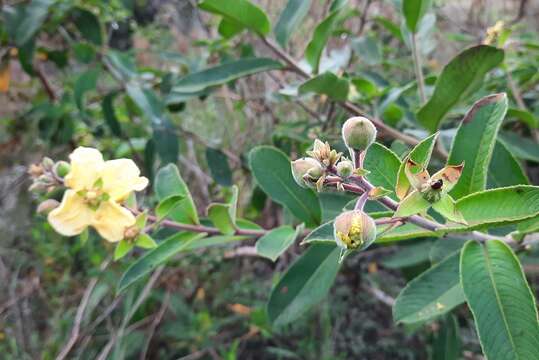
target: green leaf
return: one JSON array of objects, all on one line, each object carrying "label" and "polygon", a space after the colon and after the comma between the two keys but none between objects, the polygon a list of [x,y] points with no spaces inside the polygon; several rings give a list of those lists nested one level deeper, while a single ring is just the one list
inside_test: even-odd
[{"label": "green leaf", "polygon": [[294,180],[291,172],[290,161],[286,155],[281,151],[273,147],[267,146],[260,146],[253,149],[249,155],[249,161],[250,167],[257,182],[264,192],[270,196],[273,200],[289,209],[293,215],[294,215],[309,227],[317,226],[320,222],[321,216],[321,211],[319,202],[313,190],[301,188]]},{"label": "green leaf", "polygon": [[515,185],[524,184],[529,184],[529,181],[520,164],[504,145],[499,141],[497,141],[493,152],[489,167],[487,178],[487,184],[489,188],[495,188]]},{"label": "green leaf", "polygon": [[431,203],[425,199],[421,193],[417,191],[413,191],[400,202],[398,207],[395,212],[394,217],[405,217],[424,212],[431,207]]},{"label": "green leaf", "polygon": [[249,236],[227,235],[215,235],[217,236],[207,237],[190,243],[181,251],[195,250],[204,248],[208,247],[224,245],[229,243],[233,243],[249,239],[251,238]]},{"label": "green leaf", "polygon": [[104,58],[110,69],[116,77],[127,81],[137,76],[137,71],[134,58],[127,53],[122,53],[117,51],[109,50]]},{"label": "green leaf", "polygon": [[269,319],[274,326],[280,326],[293,322],[306,312],[306,311],[326,297],[335,279],[339,269],[339,261],[340,249],[334,244],[313,244],[309,248],[300,258],[296,260],[272,290],[269,301],[267,305],[267,311]]},{"label": "green leaf", "polygon": [[280,255],[281,255],[293,244],[299,233],[303,231],[303,226],[299,226],[295,231],[291,226],[285,225],[272,230],[260,238],[256,244],[256,253],[275,262]]},{"label": "green leaf", "polygon": [[334,100],[339,101],[345,101],[347,100],[350,84],[347,79],[337,77],[336,75],[330,72],[326,72],[308,80],[301,85],[298,90],[300,94],[312,92],[321,95],[325,95]]},{"label": "green leaf", "polygon": [[373,36],[369,35],[370,36],[364,36],[352,39],[351,43],[351,47],[359,58],[361,62],[371,66],[379,64],[382,62],[383,58],[382,50],[379,39]]},{"label": "green leaf", "polygon": [[495,144],[498,131],[505,116],[508,106],[507,97],[505,93],[501,93],[485,97],[475,103],[463,119],[457,131],[447,163],[452,165],[465,164],[459,180],[451,192],[452,196],[457,199],[474,192],[484,190],[486,186],[488,170]]},{"label": "green leaf", "polygon": [[143,233],[136,238],[135,243],[136,246],[141,248],[148,249],[152,249],[156,247],[157,247],[157,243],[147,234]]},{"label": "green leaf", "polygon": [[461,281],[466,299],[474,317],[483,352],[489,360],[535,359],[539,353],[539,330],[538,315],[535,300],[522,270],[520,263],[510,248],[502,242],[497,240],[488,241],[483,245],[471,240],[462,249],[460,265]]},{"label": "green leaf", "polygon": [[314,74],[318,73],[319,64],[324,49],[340,17],[342,6],[334,10],[321,22],[317,25],[313,33],[312,39],[309,42],[305,51],[305,58],[310,65]]},{"label": "green leaf", "polygon": [[227,204],[213,203],[209,205],[207,211],[208,217],[212,222],[223,234],[228,235],[233,235],[236,231],[236,213],[238,197],[238,187],[234,185],[232,188],[233,193],[230,202]]},{"label": "green leaf", "polygon": [[232,172],[229,165],[227,156],[220,150],[208,147],[207,146],[205,156],[206,154],[206,160],[212,177],[219,185],[227,187],[232,186],[233,182],[232,177]]},{"label": "green leaf", "polygon": [[226,18],[223,18],[220,22],[218,27],[218,31],[220,35],[227,39],[231,38],[238,34],[242,32],[245,28],[243,25],[233,22],[232,22]]},{"label": "green leaf", "polygon": [[456,317],[452,315],[447,315],[444,320],[440,324],[440,328],[434,340],[433,347],[433,353],[432,360],[457,360],[461,358],[461,346],[459,326]]},{"label": "green leaf", "polygon": [[460,238],[451,238],[451,236],[447,236],[436,240],[431,248],[429,256],[431,261],[433,264],[438,263],[453,253],[462,248],[466,241]]},{"label": "green leaf", "polygon": [[307,14],[311,4],[311,0],[288,0],[286,7],[284,8],[274,29],[276,39],[282,47],[286,47],[291,34],[295,32]]},{"label": "green leaf", "polygon": [[126,288],[152,271],[158,266],[164,263],[179,252],[186,249],[191,243],[206,236],[206,233],[191,233],[183,232],[173,235],[161,243],[155,248],[138,259],[129,266],[120,279],[117,289],[118,293],[126,289]]},{"label": "green leaf", "polygon": [[536,142],[530,139],[521,136],[515,133],[511,132],[501,132],[499,136],[499,140],[503,143],[512,154],[518,158],[525,160],[533,161],[539,163],[539,147]]},{"label": "green leaf", "polygon": [[431,6],[432,0],[402,0],[402,11],[405,18],[406,24],[408,28],[412,33],[416,33],[418,29],[418,25],[423,17],[430,8]]},{"label": "green leaf", "polygon": [[469,97],[471,92],[480,86],[486,74],[497,66],[503,61],[504,55],[504,51],[490,46],[482,45],[478,45],[465,50],[454,58],[445,66],[437,80],[434,92],[432,96],[426,104],[421,108],[417,114],[418,121],[426,128],[432,132],[437,130],[447,113],[460,101]]},{"label": "green leaf", "polygon": [[145,89],[141,88],[138,84],[134,83],[128,83],[125,85],[126,91],[129,96],[133,101],[142,111],[146,117],[150,120],[152,124],[163,124],[163,116],[164,106],[159,99],[155,93],[155,92],[150,89]]},{"label": "green leaf", "polygon": [[534,114],[529,111],[516,108],[509,108],[507,114],[507,116],[513,118],[517,118],[527,125],[529,127],[532,129],[536,129],[539,128],[539,120]]},{"label": "green leaf", "polygon": [[43,24],[49,13],[49,8],[54,4],[55,0],[33,0],[22,8],[22,13],[18,18],[19,22],[17,24],[15,35],[15,42],[18,47],[26,44],[37,32]]},{"label": "green leaf", "polygon": [[81,112],[85,111],[83,102],[84,100],[84,94],[89,91],[96,89],[97,83],[98,78],[100,73],[100,69],[96,68],[87,71],[78,77],[74,85],[74,94],[75,102],[78,108]]},{"label": "green leaf", "polygon": [[167,197],[161,200],[157,206],[155,210],[158,220],[164,219],[168,216],[170,212],[176,208],[185,197],[184,195],[175,194]]},{"label": "green leaf", "polygon": [[164,123],[161,125],[153,125],[153,131],[152,136],[155,144],[155,148],[161,160],[161,164],[176,163],[178,159],[180,148],[179,139],[178,135],[176,135],[174,127],[169,122],[167,118],[164,118]]},{"label": "green leaf", "polygon": [[394,321],[408,324],[424,322],[444,314],[466,301],[460,284],[459,273],[459,253],[457,252],[431,268],[412,280],[401,292],[397,298],[393,310]]},{"label": "green leaf", "polygon": [[225,63],[211,68],[205,69],[201,71],[189,74],[182,78],[173,86],[172,91],[176,92],[187,93],[197,92],[212,86],[216,86],[228,83],[230,81],[253,74],[266,71],[279,69],[283,66],[278,62],[269,58],[245,58]]},{"label": "green leaf", "polygon": [[396,252],[384,258],[380,263],[385,267],[391,269],[398,269],[416,266],[428,262],[430,250],[432,246],[432,241],[429,239],[425,239],[420,241],[414,241],[413,243],[400,246]]},{"label": "green leaf", "polygon": [[102,45],[102,37],[101,26],[99,20],[95,14],[85,9],[79,8],[75,8],[73,12],[73,21],[75,25],[83,37],[83,38],[87,40],[95,45],[100,46]]},{"label": "green leaf", "polygon": [[[363,165],[366,170],[371,171],[366,177],[374,186],[380,186],[389,189],[395,189],[398,174],[401,165],[401,161],[395,153],[379,143],[373,143],[369,148],[366,154]],[[391,197],[396,198],[393,193]]]},{"label": "green leaf", "polygon": [[177,166],[173,164],[169,164],[159,170],[155,177],[154,184],[154,190],[157,196],[160,201],[172,195],[179,195],[184,196],[184,199],[171,211],[170,216],[173,220],[183,223],[198,224],[199,222],[198,216],[195,205],[188,188],[184,181],[181,177]]},{"label": "green leaf", "polygon": [[[414,147],[408,155],[406,159],[410,159],[424,168],[427,168],[439,133],[435,133],[424,139]],[[411,188],[411,185],[405,173],[405,166],[406,160],[400,164],[395,188],[396,194],[399,199],[403,199],[409,192]]]},{"label": "green leaf", "polygon": [[534,217],[539,215],[539,187],[526,185],[518,186],[487,190],[469,195],[458,200],[456,204],[457,208],[471,227],[476,227],[480,225],[493,224],[497,225],[514,222]]},{"label": "green leaf", "polygon": [[260,35],[267,35],[271,30],[271,24],[269,18],[262,9],[247,0],[230,0],[226,1],[218,0],[203,0],[199,5],[200,9],[222,16],[230,22],[244,27],[248,29],[252,30]]},{"label": "green leaf", "polygon": [[102,109],[104,118],[107,125],[111,131],[114,136],[121,137],[122,135],[121,126],[116,115],[114,108],[114,98],[117,93],[111,92],[104,97],[102,101]]},{"label": "green leaf", "polygon": [[120,241],[117,245],[115,249],[114,256],[114,261],[116,261],[122,258],[129,253],[134,246],[135,245],[131,242],[124,239]]},{"label": "green leaf", "polygon": [[450,195],[446,194],[442,194],[441,198],[436,202],[432,204],[432,208],[448,220],[459,223],[466,224],[466,222],[461,213],[457,210],[456,205],[454,199]]},{"label": "green leaf", "polygon": [[313,242],[326,242],[335,243],[334,237],[333,220],[320,225],[312,231],[305,237],[301,243],[301,245],[307,244]]}]

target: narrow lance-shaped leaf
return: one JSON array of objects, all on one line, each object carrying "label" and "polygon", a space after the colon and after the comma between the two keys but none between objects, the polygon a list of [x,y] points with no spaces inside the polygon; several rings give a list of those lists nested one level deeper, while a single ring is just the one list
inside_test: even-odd
[{"label": "narrow lance-shaped leaf", "polygon": [[433,345],[433,353],[432,360],[457,360],[461,358],[461,346],[459,326],[456,317],[452,315],[448,315],[440,324],[440,328],[435,338]]},{"label": "narrow lance-shaped leaf", "polygon": [[288,0],[287,4],[282,12],[276,25],[274,31],[276,39],[282,47],[286,46],[291,35],[297,28],[307,14],[312,0]]},{"label": "narrow lance-shaped leaf", "polygon": [[100,73],[100,70],[96,68],[97,69],[91,69],[81,75],[76,81],[74,87],[74,92],[75,102],[80,111],[84,111],[84,106],[83,102],[85,93],[96,88],[97,82],[98,77]]},{"label": "narrow lance-shaped leaf", "polygon": [[433,0],[402,0],[402,8],[403,14],[405,18],[408,29],[413,33],[417,32],[418,28],[418,25],[425,14],[429,9]]},{"label": "narrow lance-shaped leaf", "polygon": [[506,244],[498,240],[490,240],[483,245],[473,241],[469,241],[462,250],[460,265],[461,281],[466,299],[473,314],[484,355],[490,360],[507,360],[536,359],[539,353],[539,326],[537,309],[534,297],[527,282],[518,259]]},{"label": "narrow lance-shaped leaf", "polygon": [[283,66],[278,62],[272,59],[266,58],[246,58],[229,62],[197,72],[189,74],[182,78],[173,86],[172,91],[183,93],[191,93],[200,91],[212,86],[221,85],[233,80],[246,76],[265,71],[280,69]]},{"label": "narrow lance-shaped leaf", "polygon": [[267,311],[269,318],[273,325],[278,326],[290,323],[297,319],[313,306],[320,302],[328,293],[336,277],[339,267],[339,259],[340,249],[334,244],[313,244],[287,271],[273,289],[267,307]]},{"label": "narrow lance-shaped leaf", "polygon": [[204,0],[199,3],[199,7],[204,10],[222,16],[231,22],[242,26],[248,29],[252,30],[261,35],[267,35],[271,30],[271,24],[268,17],[262,9],[247,0],[229,0],[225,1],[219,0]]},{"label": "narrow lance-shaped leaf", "polygon": [[176,221],[184,223],[198,224],[199,222],[197,211],[189,190],[187,186],[181,177],[178,169],[176,165],[170,164],[159,170],[155,177],[154,186],[154,190],[159,200],[163,200],[173,195],[179,195],[184,197],[175,208],[171,210],[169,214],[170,218]]},{"label": "narrow lance-shaped leaf", "polygon": [[503,61],[504,55],[504,51],[487,45],[478,45],[465,50],[454,58],[445,66],[437,80],[434,92],[429,101],[418,111],[417,118],[422,125],[432,132],[436,131],[447,114],[460,100],[468,97],[472,90],[480,86],[486,74],[497,66]]},{"label": "narrow lance-shaped leaf", "polygon": [[505,116],[508,107],[507,96],[503,93],[485,97],[474,104],[462,121],[455,136],[448,160],[448,164],[458,164],[465,163],[463,171],[458,182],[451,192],[451,196],[458,199],[468,194],[483,190],[486,186],[488,170],[495,144],[498,131]]},{"label": "narrow lance-shaped leaf", "polygon": [[[406,159],[410,159],[414,162],[417,163],[420,168],[426,168],[430,160],[432,152],[438,136],[437,132],[424,139],[411,150]],[[403,199],[411,190],[411,185],[405,173],[405,168],[406,160],[400,166],[397,178],[397,181],[395,191],[399,199]]]},{"label": "narrow lance-shaped leaf", "polygon": [[412,280],[401,292],[397,298],[393,310],[393,314],[395,321],[405,323],[414,323],[423,322],[429,320],[446,313],[465,301],[460,283],[459,274],[459,258],[460,252],[457,252],[442,261]]},{"label": "narrow lance-shaped leaf", "polygon": [[265,146],[259,146],[252,150],[249,157],[249,163],[254,176],[257,182],[266,194],[267,194],[275,201],[288,208],[290,212],[310,227],[316,226],[320,223],[321,215],[320,204],[313,190],[301,188],[294,180],[291,172],[290,161],[286,155],[281,151],[273,147]]},{"label": "narrow lance-shaped leaf", "polygon": [[20,23],[17,24],[15,39],[15,43],[19,46],[26,44],[36,33],[43,24],[49,12],[49,8],[54,4],[55,0],[33,0],[25,6],[21,17],[19,17]]}]

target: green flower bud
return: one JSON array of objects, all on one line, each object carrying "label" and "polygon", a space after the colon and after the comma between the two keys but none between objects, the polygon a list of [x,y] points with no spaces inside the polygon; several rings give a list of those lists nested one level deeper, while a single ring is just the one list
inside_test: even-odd
[{"label": "green flower bud", "polygon": [[59,161],[54,165],[53,170],[55,175],[61,178],[65,177],[69,172],[70,170],[70,164],[64,161]]},{"label": "green flower bud", "polygon": [[59,206],[60,204],[59,202],[53,199],[47,199],[39,204],[37,208],[37,213],[44,215],[46,215],[53,210]]},{"label": "green flower bud", "polygon": [[342,128],[342,136],[345,143],[348,148],[358,151],[364,151],[376,140],[377,130],[371,121],[364,117],[352,117],[345,122]]},{"label": "green flower bud", "polygon": [[51,159],[47,157],[44,157],[42,160],[41,164],[45,170],[49,171],[52,170],[52,169],[54,165],[54,161]]},{"label": "green flower bud", "polygon": [[338,175],[342,177],[343,178],[345,178],[349,176],[353,173],[354,169],[354,164],[349,160],[342,160],[336,165]]},{"label": "green flower bud", "polygon": [[312,187],[316,186],[314,184],[323,174],[323,170],[321,164],[316,159],[310,158],[302,158],[291,162],[291,167],[293,176],[298,185],[305,188]]},{"label": "green flower bud", "polygon": [[341,213],[334,221],[334,237],[337,244],[341,248],[350,250],[359,248],[365,245],[372,243],[376,237],[376,225],[373,219],[368,215],[362,211],[358,210],[352,210]]}]

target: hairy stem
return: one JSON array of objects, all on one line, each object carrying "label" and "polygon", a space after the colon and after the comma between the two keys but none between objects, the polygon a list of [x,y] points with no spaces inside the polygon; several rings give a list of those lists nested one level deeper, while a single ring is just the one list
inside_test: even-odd
[{"label": "hairy stem", "polygon": [[421,105],[425,104],[426,102],[425,88],[424,79],[421,67],[421,62],[416,35],[415,33],[411,33],[411,44],[414,67],[414,69],[418,87],[418,91],[421,103]]}]

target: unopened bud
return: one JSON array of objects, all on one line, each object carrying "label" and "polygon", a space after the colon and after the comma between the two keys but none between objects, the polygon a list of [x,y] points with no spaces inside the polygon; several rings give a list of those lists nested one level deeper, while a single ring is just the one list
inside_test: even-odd
[{"label": "unopened bud", "polygon": [[36,178],[43,174],[44,172],[43,167],[39,164],[31,164],[28,168],[28,173],[31,177]]},{"label": "unopened bud", "polygon": [[337,165],[337,172],[340,177],[345,178],[349,176],[353,173],[354,169],[354,164],[349,160],[341,160]]},{"label": "unopened bud", "polygon": [[54,161],[50,158],[48,157],[44,157],[42,160],[41,164],[45,170],[50,171],[51,171],[54,165]]},{"label": "unopened bud", "polygon": [[43,193],[47,191],[48,185],[37,181],[30,186],[28,190],[31,192],[38,193]]},{"label": "unopened bud", "polygon": [[291,162],[291,167],[293,176],[297,184],[304,188],[313,187],[315,182],[323,175],[323,170],[321,165],[316,159],[310,158],[302,158]]},{"label": "unopened bud", "polygon": [[64,161],[59,161],[54,165],[53,170],[55,174],[55,175],[61,178],[65,177],[69,172],[70,170],[70,164]]},{"label": "unopened bud", "polygon": [[337,244],[341,248],[350,250],[359,248],[373,242],[376,237],[376,225],[373,219],[368,215],[362,211],[358,210],[345,211],[337,217],[334,222],[334,237]]},{"label": "unopened bud", "polygon": [[50,174],[43,174],[37,178],[37,182],[43,183],[44,184],[48,186],[54,184],[54,180],[51,176]]},{"label": "unopened bud", "polygon": [[132,240],[136,238],[139,234],[140,233],[140,229],[136,226],[129,226],[131,227],[127,227],[124,232],[124,239],[128,240]]},{"label": "unopened bud", "polygon": [[371,121],[364,117],[352,117],[345,122],[342,128],[342,136],[345,143],[348,148],[358,151],[364,151],[375,141],[377,132],[376,128]]},{"label": "unopened bud", "polygon": [[46,215],[53,210],[59,206],[60,204],[59,202],[53,199],[47,199],[39,204],[37,208],[37,213],[44,215]]}]

